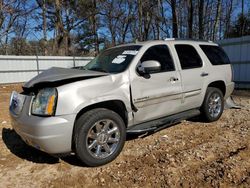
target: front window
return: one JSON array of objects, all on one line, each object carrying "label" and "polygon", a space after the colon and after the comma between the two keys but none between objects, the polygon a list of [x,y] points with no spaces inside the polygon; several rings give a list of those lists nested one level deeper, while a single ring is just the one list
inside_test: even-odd
[{"label": "front window", "polygon": [[161,64],[161,68],[160,72],[174,71],[175,70],[174,63],[171,56],[170,52],[168,48],[168,46],[164,45],[157,45],[150,47],[144,54],[141,59],[141,63],[142,62],[150,60],[153,60],[157,61]]},{"label": "front window", "polygon": [[84,67],[84,69],[97,71],[111,73],[119,73],[125,70],[129,65],[133,59],[137,54],[141,46],[137,45],[130,45],[132,46],[127,46],[119,47],[108,49],[99,54],[99,55]]}]

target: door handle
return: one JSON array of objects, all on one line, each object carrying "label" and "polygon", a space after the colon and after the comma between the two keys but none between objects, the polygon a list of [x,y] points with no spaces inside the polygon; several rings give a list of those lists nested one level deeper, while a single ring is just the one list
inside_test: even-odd
[{"label": "door handle", "polygon": [[204,77],[209,75],[209,73],[203,72],[202,74],[201,72],[201,77]]},{"label": "door handle", "polygon": [[169,81],[172,82],[173,82],[180,80],[176,77],[171,77]]}]

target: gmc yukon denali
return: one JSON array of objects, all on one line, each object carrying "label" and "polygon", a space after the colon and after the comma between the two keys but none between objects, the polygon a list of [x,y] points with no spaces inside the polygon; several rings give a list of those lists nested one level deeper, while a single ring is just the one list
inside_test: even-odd
[{"label": "gmc yukon denali", "polygon": [[23,85],[22,93],[12,92],[10,103],[10,114],[12,118],[12,126],[17,133],[27,144],[52,155],[74,153],[84,163],[89,166],[98,166],[103,165],[115,159],[122,150],[128,133],[135,134],[156,131],[186,119],[199,116],[208,123],[219,119],[224,109],[224,100],[228,98],[234,89],[234,84],[232,80],[232,69],[227,55],[216,43],[203,41],[175,40],[169,40],[149,41],[123,45],[105,50],[85,66],[76,69],[58,68],[53,67],[41,73]]}]

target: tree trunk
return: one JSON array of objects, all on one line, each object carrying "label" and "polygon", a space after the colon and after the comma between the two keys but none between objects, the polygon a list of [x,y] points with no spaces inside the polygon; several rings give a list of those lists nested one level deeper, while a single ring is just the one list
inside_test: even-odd
[{"label": "tree trunk", "polygon": [[241,32],[240,33],[242,37],[244,34],[245,18],[244,20],[244,0],[242,0],[241,5],[241,10],[242,8],[241,13],[242,17],[241,26],[240,25],[241,29],[240,27],[241,31],[240,29]]},{"label": "tree trunk", "polygon": [[209,27],[208,27],[210,22],[209,21],[209,20],[211,16],[208,10],[209,10],[209,1],[205,1],[204,10],[204,17],[203,19],[204,23],[203,21],[204,26],[203,24],[204,28],[204,35],[203,35],[205,40],[206,40],[210,39],[209,32]]},{"label": "tree trunk", "polygon": [[200,0],[199,3],[198,17],[199,27],[199,39],[203,39],[204,37],[204,0]]},{"label": "tree trunk", "polygon": [[[95,47],[95,51],[98,55],[99,51],[99,40],[97,30],[97,15],[95,14],[92,16],[93,31],[94,39]],[[97,5],[96,0],[93,0],[93,4],[94,10],[96,13]]]},{"label": "tree trunk", "polygon": [[128,1],[127,4],[128,2],[128,13],[125,19],[124,25],[122,33],[122,43],[125,43],[126,36],[129,29],[129,25],[130,26],[134,16],[132,12],[133,6],[133,2]]},{"label": "tree trunk", "polygon": [[0,27],[1,29],[4,22],[4,18],[3,9],[3,0],[0,0]]},{"label": "tree trunk", "polygon": [[157,3],[157,18],[155,19],[156,29],[156,39],[159,40],[160,38],[161,33],[160,32],[160,22],[162,19],[161,14],[162,0],[158,0]]},{"label": "tree trunk", "polygon": [[173,29],[172,37],[174,38],[178,38],[178,24],[177,20],[176,5],[176,0],[171,0],[172,17],[172,31]]},{"label": "tree trunk", "polygon": [[231,20],[232,10],[233,0],[230,0],[229,5],[228,3],[227,9],[225,21],[225,28],[224,37],[227,38],[228,38],[228,32],[229,34]]},{"label": "tree trunk", "polygon": [[188,0],[187,2],[188,10],[188,38],[192,38],[193,36],[193,30],[192,32],[193,26],[193,4],[192,0]]},{"label": "tree trunk", "polygon": [[5,50],[5,55],[8,55],[8,42],[9,34],[7,33],[6,35],[4,48]]},{"label": "tree trunk", "polygon": [[125,43],[126,35],[129,28],[130,22],[131,22],[129,18],[126,18],[126,21],[124,29],[122,33],[122,43]]},{"label": "tree trunk", "polygon": [[218,0],[217,2],[215,19],[213,29],[212,39],[213,41],[217,39],[216,38],[218,30],[219,21],[221,12],[221,0]]},{"label": "tree trunk", "polygon": [[179,5],[178,11],[179,9],[178,14],[178,35],[180,38],[184,38],[183,25],[184,16],[183,15],[183,5],[181,5],[185,2],[180,2]]},{"label": "tree trunk", "polygon": [[63,28],[61,14],[61,7],[60,0],[55,0],[55,16],[56,20],[55,23],[55,27],[56,33],[55,31],[56,37],[56,38],[54,46],[54,51],[55,49],[54,53],[58,55],[65,55],[65,53],[63,49],[62,50],[63,33]]},{"label": "tree trunk", "polygon": [[139,31],[139,41],[142,41],[143,39],[142,23],[142,11],[143,13],[142,6],[142,0],[138,0],[138,19],[139,23],[138,21]]},{"label": "tree trunk", "polygon": [[146,10],[146,11],[145,15],[146,13],[144,20],[144,25],[143,23],[144,27],[143,38],[144,41],[148,40],[148,39],[150,28],[151,23],[152,19],[152,14],[150,14],[149,10]]},{"label": "tree trunk", "polygon": [[112,46],[115,46],[116,44],[116,34],[114,30],[112,25],[110,26],[111,28],[110,27],[111,34]]},{"label": "tree trunk", "polygon": [[47,26],[46,11],[47,13],[46,6],[46,0],[43,0],[42,12],[43,22],[43,31],[44,47],[44,55],[48,55],[47,44]]}]

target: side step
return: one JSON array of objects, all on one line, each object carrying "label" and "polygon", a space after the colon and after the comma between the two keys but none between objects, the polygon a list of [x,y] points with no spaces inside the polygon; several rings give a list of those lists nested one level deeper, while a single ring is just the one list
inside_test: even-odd
[{"label": "side step", "polygon": [[127,133],[130,134],[139,134],[149,132],[155,132],[159,130],[163,129],[172,125],[180,122],[183,120],[185,120],[199,115],[200,113],[201,112],[197,109],[192,109],[194,110],[190,110],[176,114],[162,118],[139,124],[127,128]]}]

